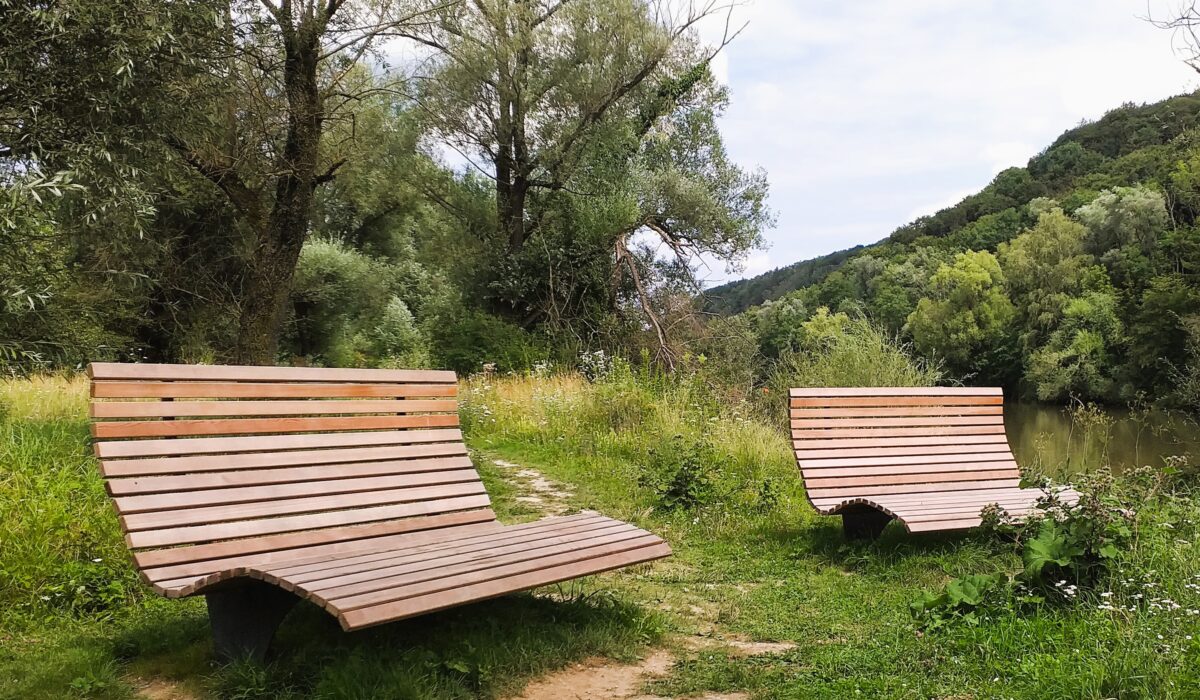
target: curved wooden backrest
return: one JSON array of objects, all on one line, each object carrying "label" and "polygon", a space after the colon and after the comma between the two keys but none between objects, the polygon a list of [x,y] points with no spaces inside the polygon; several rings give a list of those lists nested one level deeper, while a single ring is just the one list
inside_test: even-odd
[{"label": "curved wooden backrest", "polygon": [[176,565],[166,576],[203,572],[207,563],[180,568],[181,563],[493,521],[489,498],[469,457],[458,426],[455,374],[447,371],[381,370],[96,363],[90,365],[94,448],[127,539],[140,568]]},{"label": "curved wooden backrest", "polygon": [[1003,421],[1003,394],[1000,388],[893,388],[799,388],[790,390],[790,414],[793,445],[810,500],[815,504],[890,494],[977,490],[1014,487],[1019,481],[1019,471],[1007,441]]}]

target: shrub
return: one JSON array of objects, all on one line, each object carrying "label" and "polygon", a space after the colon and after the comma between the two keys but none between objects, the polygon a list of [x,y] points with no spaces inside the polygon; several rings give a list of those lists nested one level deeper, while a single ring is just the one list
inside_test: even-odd
[{"label": "shrub", "polygon": [[666,511],[693,510],[714,500],[716,492],[715,482],[718,470],[716,456],[712,445],[705,441],[691,441],[677,434],[665,447],[651,449],[648,463],[639,480],[641,486],[653,490],[658,508]]},{"label": "shrub", "polygon": [[766,394],[769,414],[777,419],[787,417],[786,402],[788,389],[792,387],[934,386],[943,378],[941,367],[919,357],[910,348],[862,316],[852,317],[843,313],[832,314],[824,306],[808,321],[802,324],[802,339],[798,350],[785,353],[776,364],[769,377]]},{"label": "shrub", "polygon": [[520,327],[488,314],[459,307],[452,307],[439,312],[428,325],[434,356],[439,365],[463,373],[477,372],[486,364],[493,364],[496,370],[503,372],[527,370],[537,361],[546,359],[547,351],[535,337]]}]

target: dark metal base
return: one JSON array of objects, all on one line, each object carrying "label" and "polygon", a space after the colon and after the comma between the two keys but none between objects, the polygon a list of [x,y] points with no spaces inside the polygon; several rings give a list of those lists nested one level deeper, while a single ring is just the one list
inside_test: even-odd
[{"label": "dark metal base", "polygon": [[249,660],[256,662],[264,661],[275,633],[283,619],[299,599],[294,595],[278,587],[256,580],[248,579],[205,594],[213,638],[214,654],[222,661]]},{"label": "dark metal base", "polygon": [[847,539],[860,540],[873,540],[879,537],[887,525],[893,518],[889,515],[869,506],[850,506],[841,511],[844,535]]}]

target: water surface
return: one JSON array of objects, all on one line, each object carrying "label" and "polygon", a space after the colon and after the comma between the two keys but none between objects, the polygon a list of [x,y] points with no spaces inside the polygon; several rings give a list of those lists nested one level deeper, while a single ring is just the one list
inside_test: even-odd
[{"label": "water surface", "polygon": [[1052,474],[1069,474],[1107,464],[1117,471],[1143,465],[1162,466],[1165,458],[1177,455],[1186,457],[1188,466],[1200,464],[1200,428],[1194,418],[1185,415],[1158,411],[1140,412],[1114,408],[1074,411],[1062,406],[1014,402],[1005,404],[1005,422],[1010,442],[1019,464],[1037,467]]}]

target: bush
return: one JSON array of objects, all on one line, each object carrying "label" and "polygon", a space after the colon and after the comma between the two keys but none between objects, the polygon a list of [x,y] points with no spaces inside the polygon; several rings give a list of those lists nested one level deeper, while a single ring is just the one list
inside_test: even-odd
[{"label": "bush", "polygon": [[821,308],[811,319],[802,324],[802,336],[798,350],[785,353],[775,365],[768,379],[767,406],[770,415],[780,419],[787,417],[786,403],[789,387],[934,386],[944,377],[940,366],[918,357],[911,348],[861,316],[853,317],[843,313],[831,314],[827,308]]},{"label": "bush", "polygon": [[501,372],[529,370],[536,361],[547,359],[547,350],[534,336],[517,326],[485,313],[456,307],[440,311],[428,325],[433,349],[433,355],[439,365],[465,374],[479,371],[488,363]]},{"label": "bush", "polygon": [[716,493],[715,481],[719,469],[715,452],[711,444],[704,440],[691,441],[677,434],[665,447],[651,449],[648,463],[639,480],[641,486],[653,490],[658,508],[666,511],[693,510],[714,500]]}]

